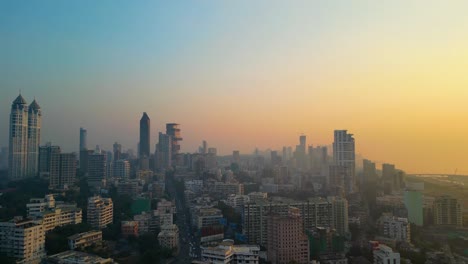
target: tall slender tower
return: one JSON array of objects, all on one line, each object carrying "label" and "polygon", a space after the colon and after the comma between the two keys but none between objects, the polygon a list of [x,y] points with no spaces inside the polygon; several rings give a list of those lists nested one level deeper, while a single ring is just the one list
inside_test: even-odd
[{"label": "tall slender tower", "polygon": [[80,145],[79,149],[80,151],[83,150],[87,150],[87,130],[84,128],[80,127]]},{"label": "tall slender tower", "polygon": [[41,131],[41,122],[42,116],[41,109],[36,100],[33,100],[28,109],[28,131],[27,168],[26,177],[34,177],[38,175],[39,148]]},{"label": "tall slender tower", "polygon": [[352,134],[348,134],[346,130],[335,130],[334,133],[333,152],[333,156],[335,164],[345,167],[347,171],[346,178],[344,179],[345,189],[347,194],[356,192],[355,163],[355,142]]},{"label": "tall slender tower", "polygon": [[9,176],[10,180],[17,180],[21,179],[26,176],[27,164],[27,159],[28,127],[28,107],[26,102],[21,94],[13,101],[10,116],[9,145]]},{"label": "tall slender tower", "polygon": [[148,158],[150,155],[150,119],[146,112],[144,112],[142,117],[140,121],[140,131],[139,152],[139,158],[143,158],[144,157]]}]

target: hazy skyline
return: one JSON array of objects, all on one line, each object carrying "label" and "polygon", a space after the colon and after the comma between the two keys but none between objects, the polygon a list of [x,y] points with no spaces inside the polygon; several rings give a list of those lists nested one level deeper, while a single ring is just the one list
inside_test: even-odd
[{"label": "hazy skyline", "polygon": [[145,111],[151,119],[151,151],[157,141],[158,132],[165,132],[165,124],[171,122],[181,123],[183,152],[193,152],[205,139],[223,155],[239,149],[242,153],[251,153],[255,147],[277,149],[298,144],[300,133],[307,135],[307,144],[330,145],[333,141],[333,129],[347,129],[356,138],[356,152],[372,160],[392,163],[408,172],[427,172],[468,174],[467,152],[468,146],[468,76],[466,72],[468,64],[468,1],[231,1],[164,2],[152,1],[4,1],[0,2],[0,144],[7,147],[10,106],[20,90],[29,104],[36,98],[43,111],[42,143],[51,141],[69,151],[78,151],[80,126],[88,129],[88,146],[100,145],[110,151],[115,140],[136,151],[139,132],[139,120]]}]

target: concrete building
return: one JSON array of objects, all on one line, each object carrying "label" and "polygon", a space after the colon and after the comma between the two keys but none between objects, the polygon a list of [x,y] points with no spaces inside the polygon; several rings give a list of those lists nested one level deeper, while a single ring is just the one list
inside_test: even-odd
[{"label": "concrete building", "polygon": [[99,196],[94,196],[89,198],[88,199],[87,222],[89,224],[96,229],[103,229],[109,224],[113,222],[113,206],[112,199],[108,198],[103,198]]},{"label": "concrete building", "polygon": [[38,165],[39,149],[41,130],[41,124],[42,114],[39,106],[35,100],[28,106],[21,93],[13,102],[11,107],[9,133],[9,166],[8,177],[12,180],[17,180],[29,177],[35,177],[38,173]]},{"label": "concrete building", "polygon": [[300,264],[309,264],[309,248],[308,239],[305,233],[304,234],[303,221],[298,208],[288,207],[288,216],[272,213],[268,216],[267,227],[267,256],[269,262],[280,264],[286,264],[294,261]]},{"label": "concrete building", "polygon": [[107,155],[96,152],[88,156],[88,162],[87,160],[88,171],[88,179],[87,179],[89,187],[97,188],[102,187],[105,183],[106,178],[107,174]]},{"label": "concrete building", "polygon": [[97,264],[111,264],[116,263],[110,258],[102,258],[98,256],[78,251],[69,250],[69,251],[62,252],[54,255],[49,256],[42,262],[45,264],[90,264],[88,263]]},{"label": "concrete building", "polygon": [[259,262],[259,257],[260,247],[255,245],[234,245],[234,242],[231,240],[222,240],[224,241],[217,246],[213,247],[201,247],[201,258],[204,263],[221,264],[245,264],[243,263],[258,264]]},{"label": "concrete building", "polygon": [[244,191],[243,184],[237,183],[231,183],[215,182],[214,189],[213,191],[219,193],[226,195],[234,194],[237,195],[243,195],[244,193]]},{"label": "concrete building", "polygon": [[388,238],[394,239],[397,241],[411,243],[410,228],[410,224],[407,218],[402,218],[391,215],[384,215],[379,219],[379,223],[382,235]]},{"label": "concrete building", "polygon": [[207,227],[220,224],[220,220],[224,217],[223,216],[220,209],[208,207],[201,207],[203,208],[199,208],[193,212],[193,226],[199,229],[204,228],[202,227]]},{"label": "concrete building", "polygon": [[165,225],[161,226],[161,230],[158,235],[158,239],[159,243],[162,247],[165,247],[176,251],[177,253],[179,246],[179,231],[177,225],[173,224],[169,224],[171,225]]},{"label": "concrete building", "polygon": [[164,134],[160,132],[159,135],[159,140],[157,145],[156,146],[156,153],[155,151],[156,159],[156,167],[159,169],[167,169],[171,167],[172,165],[172,147],[173,149],[172,140],[172,136],[165,134]]},{"label": "concrete building", "polygon": [[38,223],[42,223],[44,231],[47,232],[59,226],[63,226],[71,224],[78,224],[82,222],[82,209],[77,207],[75,204],[56,203],[53,195],[47,195],[43,198],[34,198],[30,199],[30,203],[26,204],[27,210],[27,214],[29,218],[34,219]]},{"label": "concrete building", "polygon": [[226,201],[226,204],[230,206],[236,210],[238,212],[242,212],[245,204],[246,204],[250,201],[250,197],[247,195],[240,195],[233,194],[229,195]]},{"label": "concrete building", "polygon": [[394,264],[400,264],[400,254],[395,252],[389,247],[385,245],[381,244],[373,251],[374,260],[374,264],[389,264],[387,263]]},{"label": "concrete building", "polygon": [[31,219],[24,219],[21,217],[17,217],[7,222],[0,222],[0,253],[2,253],[9,257],[12,257],[16,259],[18,263],[33,263],[31,264],[40,263],[42,258],[45,257],[45,233],[42,224],[38,224]]},{"label": "concrete building", "polygon": [[89,232],[79,233],[68,237],[68,243],[70,250],[80,249],[85,248],[94,244],[102,241],[102,231],[87,231]]},{"label": "concrete building", "polygon": [[127,238],[130,236],[132,236],[137,237],[139,234],[138,221],[121,221],[121,232],[123,237]]},{"label": "concrete building", "polygon": [[73,153],[61,153],[61,150],[59,146],[52,146],[50,142],[44,146],[39,147],[39,177],[49,179],[49,189],[66,189],[70,186],[75,185],[76,175],[76,170],[77,166],[76,155]]},{"label": "concrete building", "polygon": [[127,160],[120,159],[113,162],[113,177],[122,179],[126,179],[130,178],[130,162]]},{"label": "concrete building", "polygon": [[424,201],[422,192],[424,189],[424,183],[423,182],[419,183],[408,183],[406,189],[404,193],[404,204],[408,212],[408,218],[409,222],[418,226],[423,226],[424,219],[423,214],[423,201]]},{"label": "concrete building", "polygon": [[310,229],[314,227],[330,227],[336,229],[339,234],[343,235],[348,232],[348,219],[347,200],[343,198],[333,197],[328,197],[327,199],[319,198],[313,198],[306,201],[297,201],[285,198],[278,197],[274,197],[267,200],[259,200],[249,203],[244,206],[243,228],[243,233],[247,238],[249,244],[257,244],[265,246],[267,238],[267,217],[268,213],[275,213],[283,216],[287,216],[289,207],[294,207],[299,208],[302,218],[304,229]]},{"label": "concrete building", "polygon": [[352,134],[348,134],[346,130],[335,130],[334,133],[333,152],[333,156],[335,165],[340,165],[346,167],[348,170],[348,174],[344,181],[345,187],[345,191],[347,194],[356,192],[355,162],[355,142]]},{"label": "concrete building", "polygon": [[436,225],[442,225],[463,226],[463,207],[460,201],[447,195],[441,196],[436,198],[433,205],[434,223]]}]

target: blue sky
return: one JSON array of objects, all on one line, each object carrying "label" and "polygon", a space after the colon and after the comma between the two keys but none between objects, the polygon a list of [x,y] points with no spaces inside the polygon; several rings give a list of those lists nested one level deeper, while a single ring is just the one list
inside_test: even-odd
[{"label": "blue sky", "polygon": [[[8,145],[8,116],[11,103],[21,89],[23,96],[30,102],[36,97],[44,112],[42,142],[52,141],[68,151],[77,150],[79,126],[88,128],[90,145],[99,144],[109,149],[114,141],[119,141],[127,148],[135,148],[138,140],[138,121],[145,110],[152,120],[152,144],[166,122],[181,122],[184,136],[183,151],[194,151],[204,138],[223,154],[239,148],[244,153],[254,149],[296,144],[300,132],[309,135],[310,143],[329,145],[332,141],[333,129],[347,128],[358,137],[358,151],[369,158],[393,162],[414,171],[421,171],[427,165],[414,160],[432,151],[424,148],[425,139],[418,137],[436,120],[445,130],[436,132],[437,152],[458,151],[459,146],[448,149],[447,130],[458,131],[451,141],[468,145],[463,136],[468,128],[457,121],[468,117],[468,111],[462,106],[468,97],[466,71],[468,52],[468,1],[277,1],[54,1],[0,1],[0,145]],[[444,158],[434,153],[424,159],[432,161],[430,171],[451,171],[463,161],[461,151],[455,160],[438,161]],[[383,130],[392,144],[383,143],[378,136]],[[401,148],[410,148],[405,153],[401,155]]]}]

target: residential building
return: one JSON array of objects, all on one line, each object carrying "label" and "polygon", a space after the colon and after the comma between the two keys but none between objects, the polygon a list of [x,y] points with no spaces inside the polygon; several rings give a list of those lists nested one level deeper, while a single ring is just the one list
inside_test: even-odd
[{"label": "residential building", "polygon": [[377,248],[373,250],[374,262],[374,264],[400,264],[400,254],[396,252],[393,252],[392,248],[389,247],[383,244],[379,244]]},{"label": "residential building", "polygon": [[87,222],[89,224],[94,228],[98,229],[102,229],[113,222],[113,204],[111,198],[103,198],[99,196],[95,196],[88,198]]},{"label": "residential building", "polygon": [[396,217],[392,215],[383,215],[379,220],[380,231],[383,236],[394,239],[397,241],[411,243],[410,228],[410,224],[407,218]]},{"label": "residential building", "polygon": [[85,232],[83,233],[79,233],[68,237],[68,244],[70,249],[72,250],[85,248],[92,245],[102,241],[102,231],[98,231],[94,230],[92,231]]},{"label": "residential building", "polygon": [[128,160],[120,159],[113,162],[113,177],[122,179],[126,179],[130,178],[130,163]]},{"label": "residential building", "polygon": [[223,216],[220,209],[208,207],[197,208],[199,210],[195,210],[193,214],[192,213],[193,224],[197,229],[201,229],[203,227],[207,227],[215,225],[218,225],[223,217]]},{"label": "residential building", "polygon": [[127,238],[130,236],[132,236],[137,237],[139,234],[138,227],[138,221],[121,221],[121,232],[123,237]]},{"label": "residential building", "polygon": [[280,197],[273,197],[266,200],[258,200],[244,205],[243,232],[247,238],[249,244],[257,244],[265,246],[267,237],[267,217],[268,213],[275,213],[283,216],[287,216],[289,207],[295,207],[299,209],[302,217],[303,225],[306,230],[315,227],[330,227],[336,229],[339,234],[344,235],[349,231],[348,226],[348,218],[347,199],[336,197],[328,197],[327,199],[319,198],[312,198],[306,201],[297,201]]},{"label": "residential building", "polygon": [[158,240],[160,245],[163,247],[171,249],[177,251],[179,247],[179,231],[177,225],[173,224],[169,224],[171,225],[165,225],[161,226],[161,230],[158,235]]},{"label": "residential building", "polygon": [[273,213],[269,213],[267,224],[267,251],[268,261],[279,264],[285,264],[293,262],[301,264],[309,264],[309,248],[308,239],[304,232],[303,221],[301,217],[299,208],[289,207],[287,216]]},{"label": "residential building", "polygon": [[442,225],[463,226],[463,208],[462,203],[457,199],[447,195],[441,196],[436,198],[433,205],[434,223],[436,225]]},{"label": "residential building", "polygon": [[0,253],[5,254],[6,256],[15,258],[18,263],[32,263],[30,264],[40,263],[42,258],[45,257],[45,232],[42,225],[37,223],[31,219],[24,219],[21,217],[17,217],[7,222],[0,222]]},{"label": "residential building", "polygon": [[95,152],[95,153],[88,155],[88,159],[87,163],[88,169],[88,185],[91,187],[97,188],[101,187],[106,184],[105,183],[106,178],[107,174],[107,155],[99,152]]}]

